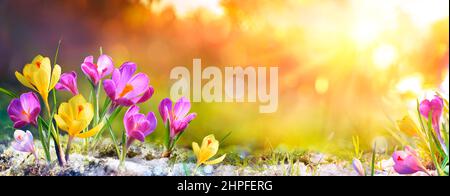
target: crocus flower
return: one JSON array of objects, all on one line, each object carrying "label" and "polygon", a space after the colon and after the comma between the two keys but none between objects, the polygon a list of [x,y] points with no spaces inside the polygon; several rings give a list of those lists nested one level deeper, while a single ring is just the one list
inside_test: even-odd
[{"label": "crocus flower", "polygon": [[49,57],[45,57],[38,55],[33,59],[32,63],[24,65],[23,73],[15,72],[15,74],[20,83],[29,88],[39,93],[41,96],[46,106],[48,111],[50,111],[48,100],[48,95],[51,90],[55,87],[60,78],[61,72],[61,67],[56,64],[52,71]]},{"label": "crocus flower", "polygon": [[354,158],[352,162],[352,165],[354,169],[358,174],[360,176],[365,176],[365,170],[360,160],[355,158]]},{"label": "crocus flower", "polygon": [[60,81],[56,84],[55,89],[60,90],[65,90],[71,92],[74,96],[78,94],[79,94],[79,92],[77,86],[77,76],[76,72],[73,71],[69,73],[63,73],[61,76]]},{"label": "crocus flower", "polygon": [[115,69],[112,75],[112,79],[108,79],[103,81],[104,89],[106,93],[112,101],[115,106],[121,105],[122,106],[129,106],[144,102],[148,100],[153,95],[154,91],[153,87],[149,85],[149,79],[147,75],[143,73],[138,73],[133,76],[136,70],[136,64],[131,62],[127,62],[122,65],[119,69]]},{"label": "crocus flower", "polygon": [[35,94],[31,92],[21,94],[20,98],[13,99],[9,105],[7,109],[8,114],[10,118],[14,123],[14,128],[20,128],[26,125],[31,124],[35,126],[36,126],[38,116],[41,110],[40,104],[39,100]]},{"label": "crocus flower", "polygon": [[170,137],[173,138],[177,135],[185,130],[190,122],[196,117],[197,113],[192,113],[188,114],[191,107],[191,105],[188,99],[183,97],[177,101],[172,110],[172,102],[168,97],[162,100],[159,106],[159,111],[163,121],[166,124],[169,119],[170,133]]},{"label": "crocus flower", "polygon": [[419,131],[415,123],[408,114],[407,116],[406,116],[400,120],[397,121],[397,124],[400,130],[401,131],[406,134],[410,136],[414,136],[417,135],[418,131]]},{"label": "crocus flower", "polygon": [[58,114],[55,114],[54,118],[59,128],[68,133],[69,137],[66,154],[66,161],[68,158],[71,142],[74,137],[82,138],[86,138],[94,136],[103,126],[103,123],[100,123],[90,130],[82,133],[81,132],[88,127],[94,116],[92,104],[88,103],[82,95],[79,94],[70,99],[68,103],[65,102],[61,104],[58,110]]},{"label": "crocus flower", "polygon": [[144,114],[139,113],[139,107],[137,106],[133,106],[128,109],[129,110],[125,113],[123,121],[126,130],[127,140],[127,148],[129,147],[134,140],[138,140],[142,142],[144,142],[146,136],[150,134],[155,130],[157,123],[157,121],[154,113],[150,111],[146,117]]},{"label": "crocus flower", "polygon": [[419,159],[417,152],[409,146],[406,146],[404,151],[395,151],[392,156],[392,158],[395,164],[394,165],[394,169],[397,173],[402,174],[412,174],[421,171],[427,173],[429,176],[430,174],[423,165]]},{"label": "crocus flower", "polygon": [[100,55],[98,59],[96,64],[94,64],[94,58],[93,56],[89,56],[85,58],[83,63],[81,64],[81,68],[83,72],[94,85],[96,86],[100,80],[106,76],[111,74],[112,73],[114,69],[114,65],[112,59],[107,55]]},{"label": "crocus flower", "polygon": [[16,130],[14,133],[15,142],[14,140],[12,143],[12,148],[18,151],[23,152],[30,153],[34,156],[36,161],[38,161],[37,151],[36,153],[34,142],[32,133],[29,131],[23,132],[25,131],[20,130]]},{"label": "crocus flower", "polygon": [[85,138],[93,136],[98,130],[102,128],[103,124],[101,123],[91,130],[83,133],[80,132],[87,128],[93,118],[93,108],[92,104],[87,102],[84,97],[80,93],[69,100],[68,103],[65,102],[61,104],[58,110],[58,114],[55,114],[54,118],[59,128],[65,131],[69,134],[69,137],[74,137]]},{"label": "crocus flower", "polygon": [[210,159],[215,155],[217,154],[219,147],[219,141],[216,140],[213,134],[212,134],[205,137],[202,142],[201,147],[195,142],[192,143],[193,150],[195,155],[197,158],[197,166],[199,166],[202,164],[210,165],[219,163],[223,161],[226,156],[226,154],[225,154],[218,158],[213,160],[208,160]]},{"label": "crocus flower", "polygon": [[426,99],[421,102],[419,108],[420,113],[421,113],[427,120],[431,114],[431,119],[433,128],[446,154],[448,155],[448,149],[445,144],[445,142],[441,135],[440,126],[440,119],[443,112],[444,102],[442,98],[436,95],[435,95],[433,99],[431,100]]}]

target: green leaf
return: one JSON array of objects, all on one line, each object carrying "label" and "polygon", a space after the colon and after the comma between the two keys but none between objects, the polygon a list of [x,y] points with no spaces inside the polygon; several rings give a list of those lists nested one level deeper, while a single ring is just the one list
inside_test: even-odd
[{"label": "green leaf", "polygon": [[447,165],[444,169],[444,173],[447,175],[449,175],[449,165]]},{"label": "green leaf", "polygon": [[222,144],[232,133],[232,131],[229,131],[220,141],[219,143]]},{"label": "green leaf", "polygon": [[46,137],[49,135],[45,136],[43,131],[42,122],[38,120],[38,129],[39,139],[43,147],[46,159],[49,162],[51,162],[51,157],[50,153],[49,144],[47,141]]},{"label": "green leaf", "polygon": [[180,138],[181,136],[185,131],[181,131],[183,132],[178,133],[173,140],[170,148],[172,150],[173,149]]},{"label": "green leaf", "polygon": [[170,122],[168,121],[170,121],[168,118],[165,126],[166,130],[164,136],[164,140],[165,148],[166,146],[167,150],[170,150],[171,143],[170,139],[171,141],[170,134]]},{"label": "green leaf", "polygon": [[125,131],[122,131],[122,153],[121,162],[123,162],[125,160],[127,152],[125,151],[127,151],[126,144],[127,146],[126,142],[127,138],[126,140],[126,135]]},{"label": "green leaf", "polygon": [[16,98],[18,97],[17,94],[16,94],[13,92],[6,89],[0,87],[0,93],[2,93],[12,98]]},{"label": "green leaf", "polygon": [[375,172],[375,166],[376,150],[376,143],[374,143],[372,155],[371,170],[371,176],[374,176]]},{"label": "green leaf", "polygon": [[106,120],[108,127],[109,132],[111,136],[111,138],[114,144],[116,151],[118,157],[120,157],[120,152],[119,143],[118,145],[117,140],[113,132],[111,124],[107,118]]}]

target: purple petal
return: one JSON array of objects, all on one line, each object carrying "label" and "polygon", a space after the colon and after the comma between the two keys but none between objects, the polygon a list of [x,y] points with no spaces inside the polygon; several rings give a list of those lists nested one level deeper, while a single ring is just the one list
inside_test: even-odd
[{"label": "purple petal", "polygon": [[174,107],[174,115],[175,117],[180,119],[184,117],[189,111],[191,107],[191,105],[188,99],[184,97],[181,97],[176,103]]},{"label": "purple petal", "polygon": [[157,125],[157,120],[155,114],[153,112],[149,112],[147,116],[147,121],[149,122],[150,126],[147,132],[143,133],[146,135],[148,135],[152,133],[155,129]]},{"label": "purple petal", "polygon": [[21,128],[27,125],[28,124],[30,123],[26,121],[19,120],[19,121],[14,122],[13,127],[17,129],[20,128]]},{"label": "purple petal", "polygon": [[40,104],[38,99],[36,95],[34,93],[30,92],[29,93],[25,93],[20,96],[20,101],[22,105],[23,110],[24,110],[27,112],[32,112],[30,111],[36,108],[40,108]]},{"label": "purple petal", "polygon": [[124,120],[124,125],[126,125],[128,120],[129,119],[134,115],[138,113],[139,111],[139,107],[135,105],[131,107],[130,107],[125,114],[124,117],[123,122]]},{"label": "purple petal", "polygon": [[112,58],[107,55],[101,55],[98,59],[97,63],[98,69],[99,72],[101,73],[100,76],[102,78],[106,76],[111,74],[112,73],[114,69],[114,65],[112,59]]},{"label": "purple petal", "polygon": [[131,100],[127,98],[118,98],[120,99],[116,99],[115,102],[116,103],[122,106],[128,107],[134,105],[135,103]]},{"label": "purple petal", "polygon": [[92,56],[88,56],[84,59],[84,63],[89,62],[89,63],[93,63],[93,61],[94,57]]},{"label": "purple petal", "polygon": [[167,119],[170,114],[172,110],[172,101],[168,98],[166,98],[162,100],[159,105],[159,112],[162,119],[165,124],[167,120]]},{"label": "purple petal", "polygon": [[186,123],[190,123],[197,115],[196,113],[192,113],[188,115],[182,120],[185,121]]},{"label": "purple petal", "polygon": [[133,131],[129,133],[128,132],[128,136],[132,138],[136,139],[142,142],[146,141],[145,140],[145,138],[144,134],[138,131]]},{"label": "purple petal", "polygon": [[22,105],[19,99],[17,98],[15,99],[13,99],[10,103],[7,109],[7,113],[11,116],[15,116],[16,117],[21,116],[21,114],[24,109],[23,110]]},{"label": "purple petal", "polygon": [[146,101],[151,98],[154,93],[154,90],[152,86],[150,86],[145,92],[142,96],[136,98],[138,99],[134,102],[137,103],[142,103]]},{"label": "purple petal", "polygon": [[104,80],[103,83],[104,88],[105,92],[108,96],[110,99],[114,101],[116,97],[115,98],[116,94],[116,86],[112,79],[106,79],[108,80]]},{"label": "purple petal", "polygon": [[131,62],[125,62],[120,68],[120,77],[116,84],[118,89],[118,92],[121,92],[128,82],[132,77],[136,70],[136,64]]},{"label": "purple petal", "polygon": [[83,63],[82,62],[81,68],[83,72],[89,79],[93,84],[97,85],[99,80],[100,80],[100,76],[99,75],[96,67],[93,63],[87,62]]}]

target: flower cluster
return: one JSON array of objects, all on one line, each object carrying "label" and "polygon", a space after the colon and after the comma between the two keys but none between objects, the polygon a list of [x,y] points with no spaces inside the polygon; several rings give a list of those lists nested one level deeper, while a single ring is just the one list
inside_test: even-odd
[{"label": "flower cluster", "polygon": [[[449,136],[448,127],[449,123],[448,114],[448,101],[437,94],[430,99],[425,99],[417,103],[417,114],[418,118],[416,122],[408,115],[397,121],[398,132],[393,133],[400,143],[405,144],[404,150],[398,150],[393,152],[391,159],[394,171],[399,174],[413,174],[418,172],[422,172],[428,175],[434,175],[434,172],[430,172],[429,169],[436,169],[436,175],[448,175],[449,145]],[[354,170],[360,175],[366,175],[365,170],[360,160],[355,158],[353,161]],[[374,160],[372,160],[372,175],[374,170]]]},{"label": "flower cluster", "polygon": [[[154,112],[141,113],[138,104],[145,103],[152,97],[154,91],[147,74],[137,72],[137,65],[132,62],[125,62],[119,68],[115,68],[113,60],[109,55],[101,54],[95,64],[93,55],[86,57],[80,67],[92,87],[91,95],[88,100],[81,94],[78,88],[78,79],[77,72],[71,71],[61,74],[61,67],[55,63],[52,68],[50,58],[39,55],[35,57],[31,63],[25,65],[22,73],[16,72],[16,76],[19,82],[33,91],[24,93],[16,98],[12,92],[1,89],[13,98],[7,109],[10,118],[13,123],[14,128],[18,129],[30,126],[38,131],[47,162],[52,162],[50,147],[52,140],[58,163],[63,166],[69,159],[71,145],[75,138],[83,138],[87,148],[94,147],[102,136],[105,129],[112,130],[111,123],[123,108],[128,108],[123,118],[122,143],[115,142],[118,155],[122,162],[126,157],[127,150],[135,140],[145,143],[145,138],[156,130],[157,120]],[[176,143],[191,121],[196,117],[196,113],[189,113],[192,104],[187,98],[182,97],[173,105],[169,98],[163,99],[159,105],[159,112],[166,128],[166,151],[162,156],[168,157],[174,148]],[[205,137],[201,149],[194,141],[193,146],[194,153],[198,159],[198,165],[220,163],[226,155],[212,161],[207,160],[217,153],[219,145],[213,135]],[[32,132],[28,131],[16,130],[14,134],[15,140],[11,146],[18,151],[33,154],[38,163],[39,157],[34,142]],[[57,91],[66,91],[71,93],[72,97],[67,101],[58,104],[57,97]],[[65,152],[63,152],[60,131],[65,132],[68,138]],[[41,106],[39,98],[34,92],[39,94],[45,106],[47,115],[42,115]],[[100,109],[99,102],[101,96],[106,96],[106,101]],[[104,93],[100,93],[102,84]],[[115,134],[111,130],[109,134]]]}]

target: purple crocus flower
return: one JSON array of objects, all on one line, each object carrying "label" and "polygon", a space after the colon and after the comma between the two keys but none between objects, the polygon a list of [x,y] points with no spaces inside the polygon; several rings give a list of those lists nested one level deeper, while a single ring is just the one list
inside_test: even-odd
[{"label": "purple crocus flower", "polygon": [[427,120],[428,119],[430,114],[432,123],[431,121],[434,130],[446,154],[448,155],[448,149],[445,144],[445,142],[441,135],[440,126],[440,119],[443,112],[444,102],[442,98],[436,95],[435,95],[433,99],[431,100],[426,99],[421,102],[419,106],[419,110],[423,117],[424,116]]},{"label": "purple crocus flower", "polygon": [[157,123],[157,121],[154,113],[150,111],[146,117],[144,114],[139,113],[139,107],[135,105],[131,107],[130,107],[126,113],[125,113],[123,121],[126,131],[127,139],[128,137],[127,144],[127,148],[129,147],[134,140],[138,140],[142,142],[144,142],[146,136],[150,134],[155,130]]},{"label": "purple crocus flower", "polygon": [[26,125],[31,124],[35,126],[37,125],[37,118],[41,110],[41,108],[39,100],[37,96],[32,92],[28,92],[21,95],[20,98],[13,99],[9,105],[7,109],[7,112],[10,118],[14,123],[14,128],[20,128]]},{"label": "purple crocus flower", "polygon": [[112,58],[107,55],[100,55],[98,59],[96,64],[94,64],[94,58],[93,56],[89,56],[85,58],[83,63],[81,64],[81,68],[83,72],[94,85],[96,86],[101,79],[108,75],[112,73],[114,69],[114,65],[112,59]]},{"label": "purple crocus flower", "polygon": [[143,73],[137,73],[136,75],[132,75],[136,72],[136,64],[131,62],[127,62],[122,65],[119,69],[115,69],[112,75],[112,78],[103,81],[104,89],[106,93],[113,102],[113,106],[130,106],[147,101],[153,95],[154,91],[153,87],[149,85],[149,79],[147,75]]},{"label": "purple crocus flower", "polygon": [[392,156],[392,158],[395,164],[394,169],[397,173],[402,174],[413,174],[420,171],[424,172],[430,175],[430,174],[423,165],[419,159],[417,152],[415,150],[408,146],[406,146],[404,151],[395,151]]},{"label": "purple crocus flower", "polygon": [[79,94],[79,92],[77,86],[77,76],[76,72],[73,71],[69,73],[63,73],[60,78],[60,81],[56,84],[55,89],[60,90],[65,90],[71,92],[74,96],[78,94]]},{"label": "purple crocus flower", "polygon": [[14,149],[21,152],[32,153],[37,161],[38,161],[38,157],[35,148],[33,137],[30,131],[27,131],[25,132],[21,130],[16,130],[14,133],[15,142],[14,140],[11,145],[13,149]]},{"label": "purple crocus flower", "polygon": [[170,137],[173,138],[177,135],[185,130],[190,122],[196,117],[197,113],[192,113],[188,114],[191,107],[190,101],[187,98],[183,97],[177,101],[172,110],[172,102],[168,97],[162,100],[159,106],[159,111],[163,121],[166,125],[168,119],[169,120],[170,132]]}]

